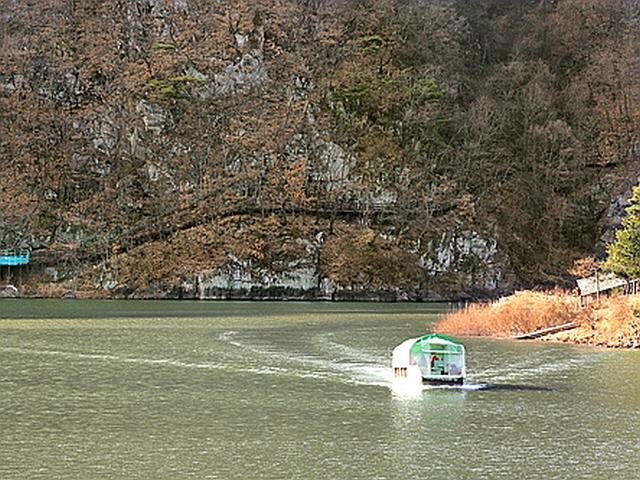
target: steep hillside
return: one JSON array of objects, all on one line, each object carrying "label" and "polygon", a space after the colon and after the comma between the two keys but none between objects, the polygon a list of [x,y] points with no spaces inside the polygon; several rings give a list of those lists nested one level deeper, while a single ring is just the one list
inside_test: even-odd
[{"label": "steep hillside", "polygon": [[34,261],[24,286],[26,293],[80,291],[87,295],[221,297],[427,297],[486,293],[519,285],[558,283],[573,260],[597,249],[610,205],[637,170],[640,117],[639,6],[637,0],[488,0],[474,3],[464,0],[217,0],[54,0],[28,1],[0,0],[0,246],[33,248]]}]

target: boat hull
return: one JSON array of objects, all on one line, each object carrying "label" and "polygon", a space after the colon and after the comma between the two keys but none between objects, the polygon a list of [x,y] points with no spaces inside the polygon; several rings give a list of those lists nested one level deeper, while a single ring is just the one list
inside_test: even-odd
[{"label": "boat hull", "polygon": [[422,383],[425,385],[439,386],[448,385],[462,385],[464,382],[464,378],[460,377],[455,379],[442,379],[422,378]]}]

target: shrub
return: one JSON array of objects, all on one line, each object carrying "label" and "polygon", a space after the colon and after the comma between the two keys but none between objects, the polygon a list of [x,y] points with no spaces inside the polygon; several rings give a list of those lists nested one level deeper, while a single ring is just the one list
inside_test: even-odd
[{"label": "shrub", "polygon": [[489,304],[475,304],[447,315],[436,327],[437,332],[465,335],[511,336],[525,333],[551,326],[587,319],[589,308],[581,308],[576,297],[562,293],[550,293],[527,291],[523,291]]}]

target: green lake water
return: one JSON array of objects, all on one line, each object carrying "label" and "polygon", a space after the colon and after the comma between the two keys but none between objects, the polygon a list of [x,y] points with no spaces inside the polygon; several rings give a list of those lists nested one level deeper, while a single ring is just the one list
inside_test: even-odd
[{"label": "green lake water", "polygon": [[467,348],[468,383],[461,389],[428,388],[416,391],[395,387],[390,374],[390,351],[404,339],[425,332],[447,306],[427,304],[190,302],[2,300],[0,304],[0,479],[446,479],[640,479],[640,351],[605,351],[575,346],[480,339],[461,339]]}]

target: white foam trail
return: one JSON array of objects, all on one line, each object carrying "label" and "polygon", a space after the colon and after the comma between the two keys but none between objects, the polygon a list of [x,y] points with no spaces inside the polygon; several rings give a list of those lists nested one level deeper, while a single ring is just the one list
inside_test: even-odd
[{"label": "white foam trail", "polygon": [[420,383],[416,382],[405,381],[405,379],[394,379],[387,385],[391,390],[392,394],[397,397],[404,398],[417,398],[421,397],[424,390],[424,386]]},{"label": "white foam trail", "polygon": [[347,359],[352,359],[360,361],[364,363],[372,363],[379,364],[388,361],[389,357],[383,357],[379,355],[375,355],[370,352],[359,349],[328,339],[326,334],[320,337],[320,344],[324,350],[329,350],[340,354]]},{"label": "white foam trail", "polygon": [[462,390],[472,391],[476,391],[481,390],[487,388],[487,384],[464,384],[457,387]]},{"label": "white foam trail", "polygon": [[237,332],[226,332],[217,339],[244,349],[244,350],[261,356],[268,360],[274,361],[281,361],[298,366],[304,366],[311,367],[313,371],[305,371],[298,368],[289,368],[288,371],[293,372],[298,376],[302,378],[318,378],[327,379],[332,377],[338,378],[337,374],[343,374],[363,366],[360,362],[355,368],[353,364],[343,363],[333,360],[329,360],[322,358],[309,355],[299,354],[293,354],[290,352],[279,352],[248,344],[234,339]]},{"label": "white foam trail", "polygon": [[485,389],[489,385],[480,383],[452,385],[430,385],[419,382],[412,382],[405,379],[393,379],[387,386],[392,390],[395,395],[404,396],[415,396],[424,392],[429,391],[476,391]]},{"label": "white foam trail", "polygon": [[83,353],[75,352],[69,352],[53,350],[36,350],[13,347],[6,347],[1,350],[5,351],[17,353],[29,354],[52,355],[70,358],[92,359],[105,360],[120,360],[120,358],[116,356],[108,354]]},{"label": "white foam trail", "polygon": [[451,385],[427,385],[417,382],[406,381],[406,379],[395,379],[385,386],[390,388],[394,396],[407,399],[413,399],[422,398],[422,396],[425,392],[434,391],[456,391],[460,392],[484,390],[488,386],[485,384],[473,384]]},{"label": "white foam trail", "polygon": [[183,368],[194,369],[224,370],[226,371],[247,373],[261,375],[288,375],[303,378],[309,378],[326,379],[328,376],[318,372],[307,372],[303,371],[271,366],[253,367],[240,367],[215,363],[200,363],[186,362],[174,359],[155,359],[131,357],[124,357],[108,354],[101,354],[61,351],[57,350],[37,350],[12,347],[6,347],[1,350],[15,353],[56,356],[65,358],[95,360],[148,365],[156,365]]},{"label": "white foam trail", "polygon": [[358,385],[378,386],[385,387],[390,387],[393,382],[393,374],[390,367],[386,367],[371,365],[350,365],[345,370],[347,377],[346,381]]},{"label": "white foam trail", "polygon": [[242,347],[242,344],[234,339],[237,335],[238,331],[227,331],[223,333],[218,336],[218,340],[222,342],[228,343],[234,346],[238,347]]},{"label": "white foam trail", "polygon": [[[319,378],[327,380],[337,380],[358,385],[369,385],[389,387],[393,378],[391,369],[384,357],[373,355],[363,350],[358,349],[327,339],[331,334],[320,336],[320,341],[314,341],[322,346],[323,351],[330,350],[340,353],[340,360],[336,360],[336,354],[330,359],[304,354],[297,354],[289,352],[279,352],[244,343],[238,340],[234,340],[235,345],[271,360],[283,360],[290,364],[309,367],[313,371],[301,371],[296,368],[296,374],[302,378]],[[231,343],[232,334],[219,337],[222,341]]]},{"label": "white foam trail", "polygon": [[498,383],[506,381],[510,381],[544,377],[547,374],[582,368],[584,366],[601,360],[601,356],[590,355],[586,355],[581,357],[557,361],[547,361],[541,364],[533,366],[535,359],[530,359],[526,364],[513,366],[504,373],[496,374],[495,371],[484,372],[484,374],[474,375],[474,377],[490,383]]},{"label": "white foam trail", "polygon": [[[1,350],[17,353],[36,355],[50,355],[64,358],[126,363],[130,364],[151,365],[190,369],[217,370],[246,373],[257,375],[268,375],[289,376],[330,381],[339,380],[357,385],[378,386],[392,389],[394,394],[405,395],[412,395],[431,389],[444,389],[477,390],[484,388],[484,384],[476,384],[449,386],[430,386],[395,378],[390,367],[377,364],[338,362],[324,359],[301,356],[289,356],[271,352],[272,356],[279,358],[282,357],[314,367],[321,367],[321,369],[306,370],[267,365],[258,367],[230,365],[206,362],[201,363],[189,362],[167,358],[150,358],[130,357],[107,354],[75,352],[56,350],[41,350],[13,347],[6,347]],[[226,332],[230,339],[234,333]]]}]

